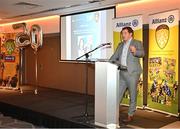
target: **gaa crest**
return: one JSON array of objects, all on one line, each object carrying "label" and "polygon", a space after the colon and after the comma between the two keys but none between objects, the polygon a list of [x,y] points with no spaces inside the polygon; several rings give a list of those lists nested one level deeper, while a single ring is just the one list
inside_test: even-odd
[{"label": "gaa crest", "polygon": [[6,50],[8,55],[10,55],[14,52],[15,48],[15,44],[13,39],[9,39],[5,41],[7,42],[4,43],[4,46]]},{"label": "gaa crest", "polygon": [[160,25],[156,28],[155,36],[156,42],[158,46],[160,49],[164,49],[166,46],[169,40],[169,36],[170,32],[168,25],[164,24]]}]

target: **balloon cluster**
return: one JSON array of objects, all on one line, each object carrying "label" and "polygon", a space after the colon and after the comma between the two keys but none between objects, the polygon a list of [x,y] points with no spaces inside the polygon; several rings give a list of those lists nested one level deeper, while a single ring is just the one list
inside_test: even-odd
[{"label": "balloon cluster", "polygon": [[18,33],[15,38],[15,43],[18,48],[23,48],[29,45],[31,45],[31,46],[36,53],[41,46],[42,46],[43,42],[43,36],[42,29],[39,25],[35,24],[31,26],[30,31],[27,29],[26,24],[27,23],[19,23],[17,24],[13,24],[13,29],[21,29],[21,27],[23,31]]},{"label": "balloon cluster", "polygon": [[[20,48],[20,49],[25,47],[29,45],[33,48],[35,56],[36,62],[36,87],[34,93],[37,94],[37,76],[38,78],[37,73],[37,52],[40,47],[42,47],[43,41],[43,36],[42,29],[39,25],[35,24],[31,26],[30,30],[27,29],[26,24],[27,23],[17,23],[19,24],[15,24],[11,27],[16,30],[17,29],[21,29],[24,31],[17,33],[17,34],[15,38],[15,43],[16,47]],[[23,93],[22,90],[21,93]]]}]

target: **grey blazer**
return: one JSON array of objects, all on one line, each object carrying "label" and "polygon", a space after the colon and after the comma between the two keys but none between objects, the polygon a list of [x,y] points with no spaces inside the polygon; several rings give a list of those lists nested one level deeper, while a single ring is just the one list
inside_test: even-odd
[{"label": "grey blazer", "polygon": [[[130,45],[132,45],[136,47],[136,52],[133,56],[133,53],[130,52],[130,48],[128,51],[127,60],[127,68],[129,73],[131,74],[135,73],[138,74],[142,73],[142,69],[141,67],[139,58],[145,57],[144,56],[145,54],[143,46],[141,42],[137,40],[133,39],[132,38]],[[123,48],[123,44],[125,43],[122,42],[120,43],[119,44],[115,52],[111,57],[109,60],[111,62],[115,63],[120,66],[121,64],[121,57]]]}]

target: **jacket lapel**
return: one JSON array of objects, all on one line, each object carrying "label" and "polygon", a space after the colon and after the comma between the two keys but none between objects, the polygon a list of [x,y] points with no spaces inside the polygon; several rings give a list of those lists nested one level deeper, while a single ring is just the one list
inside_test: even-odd
[{"label": "jacket lapel", "polygon": [[127,59],[130,53],[131,53],[130,48],[131,45],[133,45],[133,39],[132,39],[129,46],[127,55]]},{"label": "jacket lapel", "polygon": [[120,51],[119,55],[120,59],[121,59],[123,48],[124,42],[122,42],[120,46]]}]

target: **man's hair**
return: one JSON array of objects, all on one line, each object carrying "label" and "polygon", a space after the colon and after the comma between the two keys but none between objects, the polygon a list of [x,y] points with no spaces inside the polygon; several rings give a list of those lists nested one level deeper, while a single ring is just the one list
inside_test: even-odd
[{"label": "man's hair", "polygon": [[130,27],[126,27],[122,28],[122,29],[121,34],[122,32],[122,31],[127,30],[128,32],[132,34],[133,37],[134,33],[134,32],[132,28]]}]

